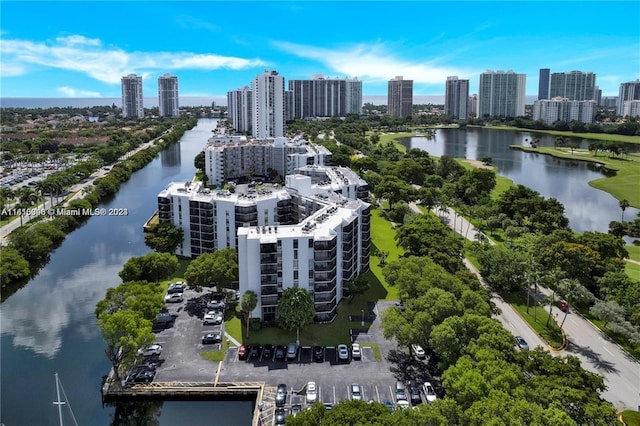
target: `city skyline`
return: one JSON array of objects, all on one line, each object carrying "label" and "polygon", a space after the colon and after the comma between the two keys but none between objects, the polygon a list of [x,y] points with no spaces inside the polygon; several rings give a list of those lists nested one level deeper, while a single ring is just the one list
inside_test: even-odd
[{"label": "city skyline", "polygon": [[[617,25],[615,33],[606,22],[620,22],[620,16],[638,16],[640,4],[636,2],[579,2],[553,2],[553,10],[543,6],[548,2],[405,2],[349,2],[340,4],[329,2],[139,2],[127,3],[128,32],[116,30],[113,23],[122,19],[122,2],[56,2],[40,2],[36,8],[32,2],[2,2],[1,97],[119,97],[121,77],[134,73],[142,76],[145,99],[157,92],[157,78],[167,72],[180,79],[180,96],[226,97],[227,92],[241,87],[266,69],[276,70],[286,79],[308,79],[316,73],[333,78],[357,78],[363,81],[363,95],[386,95],[387,81],[399,75],[414,81],[414,96],[444,95],[447,76],[469,79],[469,93],[477,93],[480,75],[487,70],[513,70],[526,75],[526,95],[537,95],[539,70],[547,67],[553,72],[594,72],[603,96],[617,96],[620,84],[640,78],[639,24]],[[391,9],[407,11],[414,21],[392,22]]]}]

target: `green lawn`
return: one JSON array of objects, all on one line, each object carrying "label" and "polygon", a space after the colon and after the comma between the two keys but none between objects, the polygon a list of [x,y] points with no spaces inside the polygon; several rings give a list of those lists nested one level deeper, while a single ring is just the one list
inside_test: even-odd
[{"label": "green lawn", "polygon": [[599,163],[603,164],[608,169],[616,171],[615,176],[600,178],[589,182],[589,185],[595,188],[609,193],[619,200],[627,199],[632,207],[640,208],[640,192],[638,189],[638,182],[640,182],[640,153],[633,153],[623,157],[614,157],[604,153],[596,156],[586,149],[575,149],[572,154],[570,148],[558,148],[546,147],[536,148],[511,145],[512,148],[530,152],[536,152],[562,158]]},{"label": "green lawn", "polygon": [[625,271],[628,276],[632,279],[636,281],[640,281],[640,265],[629,262],[625,262]]},{"label": "green lawn", "polygon": [[629,254],[629,258],[633,260],[638,261],[640,262],[640,245],[627,245],[625,247]]},{"label": "green lawn", "polygon": [[624,422],[627,426],[640,426],[640,412],[636,411],[628,410],[626,410],[622,412],[621,411],[620,416]]}]

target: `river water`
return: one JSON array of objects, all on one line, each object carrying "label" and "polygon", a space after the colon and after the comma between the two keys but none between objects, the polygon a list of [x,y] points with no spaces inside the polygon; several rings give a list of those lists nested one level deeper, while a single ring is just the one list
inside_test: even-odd
[{"label": "river water", "polygon": [[[485,157],[491,157],[499,175],[507,177],[518,184],[522,184],[538,192],[546,198],[554,197],[563,204],[572,229],[579,232],[590,231],[608,232],[609,222],[621,220],[621,211],[618,200],[606,192],[594,188],[588,185],[589,181],[605,177],[604,171],[587,162],[559,159],[551,156],[511,149],[509,145],[529,146],[534,134],[527,132],[470,128],[465,130],[453,129],[438,129],[433,138],[421,137],[404,138],[401,143],[408,148],[418,148],[426,151],[435,156],[447,155],[452,157],[479,160]],[[554,135],[536,134],[540,139],[538,146],[554,146]],[[629,207],[625,211],[625,220],[632,220],[638,215],[638,209]],[[629,144],[628,148],[631,152],[639,150],[640,146]],[[580,146],[586,148],[590,142],[580,138]]]},{"label": "river water", "polygon": [[[100,391],[101,379],[111,367],[103,351],[104,347],[93,313],[97,301],[103,298],[107,288],[120,284],[118,273],[128,258],[151,252],[144,244],[142,225],[156,210],[156,196],[169,182],[190,179],[195,171],[192,159],[203,148],[217,120],[200,119],[197,127],[185,133],[180,142],[166,150],[123,185],[113,199],[100,207],[127,208],[130,215],[123,217],[92,217],[81,227],[69,235],[60,247],[52,253],[49,261],[29,283],[6,298],[0,307],[0,369],[0,423],[9,426],[58,425],[57,408],[52,404],[56,399],[54,373],[58,372],[68,400],[79,425],[110,425],[115,408],[102,406]],[[573,229],[606,231],[609,221],[620,219],[620,210],[616,200],[608,194],[589,187],[586,182],[602,175],[582,163],[558,160],[545,156],[510,150],[509,144],[526,144],[523,139],[532,137],[527,133],[475,129],[466,131],[438,130],[434,139],[413,137],[405,142],[410,146],[424,149],[436,156],[449,155],[474,159],[490,156],[501,174],[538,191],[546,197],[555,197],[564,204]],[[172,401],[139,408],[137,415],[146,410],[146,421],[134,424],[181,425],[250,425],[252,408],[251,402],[184,402]],[[637,210],[628,208],[626,218],[635,217]],[[541,137],[543,143],[554,144],[551,138]]]},{"label": "river water", "polygon": [[[97,302],[104,297],[107,289],[121,283],[118,273],[129,258],[146,254],[151,250],[145,246],[142,225],[156,211],[156,196],[169,182],[190,179],[195,173],[193,158],[202,150],[217,120],[201,119],[195,128],[185,133],[179,143],[167,149],[143,169],[133,174],[130,180],[122,185],[115,197],[100,207],[127,208],[130,215],[123,217],[92,217],[81,227],[69,235],[60,247],[51,254],[50,260],[28,284],[7,298],[0,307],[1,347],[1,366],[0,423],[9,426],[58,425],[57,408],[52,404],[56,399],[54,373],[58,372],[69,403],[79,425],[111,425],[114,407],[102,407],[100,388],[102,376],[108,373],[110,365],[104,353],[104,344],[95,322],[94,309]],[[240,425],[251,424],[252,402],[182,402],[172,401],[155,406],[147,418],[157,425],[203,424]],[[65,424],[72,424],[65,409]]]}]

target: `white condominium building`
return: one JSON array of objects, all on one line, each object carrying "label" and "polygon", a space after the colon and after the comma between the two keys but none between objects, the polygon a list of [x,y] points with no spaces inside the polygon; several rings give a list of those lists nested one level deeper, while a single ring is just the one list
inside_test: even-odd
[{"label": "white condominium building", "polygon": [[542,121],[547,124],[552,124],[558,121],[563,121],[567,123],[574,121],[579,121],[585,123],[593,123],[597,112],[597,103],[595,100],[583,101],[577,101],[558,97],[548,100],[538,100],[534,102],[533,109],[533,119]]},{"label": "white condominium building", "polygon": [[292,139],[281,137],[273,139],[254,139],[239,135],[216,135],[209,139],[205,152],[205,171],[209,183],[215,185],[221,185],[228,180],[255,176],[272,177],[276,175],[283,177],[294,172],[298,168],[309,164],[324,165],[330,163],[331,152],[323,146],[308,143],[300,137]]},{"label": "white condominium building", "polygon": [[252,118],[252,135],[257,139],[273,138],[285,136],[285,100],[284,77],[279,75],[277,71],[264,70],[264,73],[255,77],[252,83],[252,101],[253,105]]},{"label": "white condominium building", "polygon": [[617,100],[617,114],[625,117],[624,110],[624,102],[629,101],[640,100],[640,80],[633,81],[627,82],[620,84],[619,93]]},{"label": "white condominium building", "polygon": [[229,91],[227,94],[228,118],[232,122],[234,129],[238,132],[251,134],[252,130],[252,91],[247,85],[234,91]]},{"label": "white condominium building", "polygon": [[628,100],[623,102],[622,117],[640,117],[640,100]]},{"label": "white condominium building", "polygon": [[318,321],[328,321],[334,317],[346,283],[369,268],[370,234],[370,204],[353,196],[367,196],[366,183],[348,168],[315,167],[305,166],[296,174],[287,176],[287,184],[285,188],[266,185],[256,188],[239,185],[234,193],[224,190],[210,190],[202,186],[201,182],[172,183],[158,194],[158,214],[161,222],[170,222],[184,230],[185,239],[176,254],[189,257],[227,247],[237,248],[239,263],[239,287],[241,294],[252,289],[258,296],[258,304],[252,315],[265,321],[275,321],[279,297],[286,288],[296,286],[307,289],[312,295]]}]

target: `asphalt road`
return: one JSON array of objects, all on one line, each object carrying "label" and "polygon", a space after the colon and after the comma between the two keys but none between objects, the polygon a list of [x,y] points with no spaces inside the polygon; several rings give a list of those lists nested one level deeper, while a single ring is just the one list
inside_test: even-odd
[{"label": "asphalt road", "polygon": [[[582,361],[582,365],[586,370],[602,375],[608,388],[601,394],[603,398],[609,401],[619,410],[631,409],[636,410],[640,409],[640,364],[623,349],[602,333],[592,324],[577,313],[569,312],[563,327],[569,343],[564,351],[550,351],[556,356],[572,355],[578,357]],[[522,336],[532,349],[537,345],[548,348],[539,337],[529,326],[524,319],[498,296],[494,294],[492,300],[503,312],[497,317],[506,329],[516,335]],[[470,240],[475,240],[476,231],[467,220],[459,216],[455,220],[451,210],[437,213],[447,218],[449,226]],[[478,272],[472,264],[465,260],[465,265],[479,276]],[[563,313],[556,308],[553,312],[558,314],[558,323],[562,322]],[[548,306],[546,306],[540,315],[548,315]],[[412,204],[414,211],[420,212],[416,205]],[[546,288],[540,291],[551,293]]]}]

